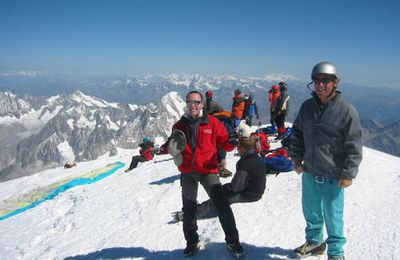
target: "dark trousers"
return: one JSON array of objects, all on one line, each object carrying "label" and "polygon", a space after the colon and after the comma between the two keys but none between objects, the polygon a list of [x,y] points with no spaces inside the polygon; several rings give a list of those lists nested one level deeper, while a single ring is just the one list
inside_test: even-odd
[{"label": "dark trousers", "polygon": [[285,112],[282,112],[278,115],[276,115],[275,120],[278,130],[279,133],[283,133],[285,130],[285,125],[284,125],[286,114]]},{"label": "dark trousers", "polygon": [[182,197],[183,205],[183,230],[187,245],[195,243],[199,241],[197,230],[198,229],[196,216],[197,208],[198,185],[199,183],[203,186],[216,208],[220,222],[225,234],[225,241],[229,244],[239,244],[239,237],[233,213],[228,202],[223,193],[223,189],[218,177],[216,174],[200,174],[192,173],[190,174],[181,174]]},{"label": "dark trousers", "polygon": [[274,113],[271,109],[270,112],[270,123],[272,127],[275,127],[276,126],[275,117],[275,111]]},{"label": "dark trousers", "polygon": [[[197,219],[202,218],[212,218],[217,216],[217,210],[215,206],[211,200],[207,200],[198,205],[196,215]],[[248,198],[244,197],[239,193],[228,190],[223,187],[223,192],[225,197],[230,205],[236,203],[248,203],[257,201],[261,198]]]},{"label": "dark trousers", "polygon": [[227,152],[220,148],[216,149],[218,150],[218,162],[221,162],[221,160],[226,158]]},{"label": "dark trousers", "polygon": [[139,155],[135,156],[133,156],[131,162],[130,167],[129,165],[129,170],[131,170],[137,167],[139,162],[143,162],[148,161],[145,158]]}]

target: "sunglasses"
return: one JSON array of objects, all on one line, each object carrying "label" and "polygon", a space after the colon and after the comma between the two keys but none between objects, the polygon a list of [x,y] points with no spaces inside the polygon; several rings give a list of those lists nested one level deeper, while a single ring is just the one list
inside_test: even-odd
[{"label": "sunglasses", "polygon": [[333,79],[329,77],[325,78],[318,79],[314,78],[313,80],[313,82],[315,85],[319,85],[321,83],[324,85],[328,84],[329,82],[333,81]]},{"label": "sunglasses", "polygon": [[192,104],[197,105],[195,106],[199,106],[202,102],[203,101],[191,100],[187,100],[186,103],[188,106]]}]

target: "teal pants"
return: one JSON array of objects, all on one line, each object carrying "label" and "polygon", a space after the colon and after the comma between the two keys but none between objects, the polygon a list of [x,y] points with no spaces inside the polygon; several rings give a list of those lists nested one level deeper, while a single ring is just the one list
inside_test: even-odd
[{"label": "teal pants", "polygon": [[344,223],[343,219],[344,203],[344,189],[338,186],[338,179],[334,179],[318,177],[308,173],[303,173],[302,178],[302,204],[303,212],[306,222],[306,227],[305,231],[306,235],[306,239],[308,242],[319,243],[323,243],[323,227],[325,222],[325,224],[328,237],[326,241],[328,248],[328,256],[344,256],[343,246],[347,240],[344,236]]}]

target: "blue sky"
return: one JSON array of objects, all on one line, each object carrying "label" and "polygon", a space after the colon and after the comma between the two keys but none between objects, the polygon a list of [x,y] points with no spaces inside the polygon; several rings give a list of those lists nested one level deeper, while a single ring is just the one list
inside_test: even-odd
[{"label": "blue sky", "polygon": [[399,55],[400,37],[400,19],[398,14],[400,5],[397,1],[328,1],[300,0],[260,1],[228,0],[224,1],[192,0],[154,0],[130,1],[112,0],[108,1],[72,0],[67,1],[47,0],[0,0],[0,71],[29,70],[39,70],[84,75],[124,75],[128,74],[184,72],[188,73],[233,74],[244,76],[258,76],[274,73],[290,74],[304,81],[308,80],[313,65],[323,60],[329,60],[336,64],[343,81],[364,85],[400,87],[400,59]]}]

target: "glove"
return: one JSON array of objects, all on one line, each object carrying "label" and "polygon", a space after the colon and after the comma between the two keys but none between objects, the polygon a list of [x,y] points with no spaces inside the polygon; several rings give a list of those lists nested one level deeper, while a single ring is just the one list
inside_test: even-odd
[{"label": "glove", "polygon": [[183,159],[182,150],[179,150],[178,148],[178,144],[176,140],[171,139],[168,144],[168,151],[170,155],[174,158],[174,162],[176,166],[178,166],[182,165],[183,161]]},{"label": "glove", "polygon": [[239,141],[240,136],[239,133],[238,133],[234,131],[234,132],[231,133],[228,138],[228,142],[233,145],[237,146]]}]

